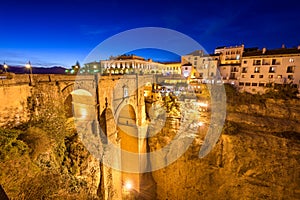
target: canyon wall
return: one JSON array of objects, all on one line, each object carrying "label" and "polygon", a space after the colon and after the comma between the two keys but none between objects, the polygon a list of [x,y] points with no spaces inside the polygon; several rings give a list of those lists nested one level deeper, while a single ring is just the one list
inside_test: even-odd
[{"label": "canyon wall", "polygon": [[[198,158],[199,150],[201,146],[201,133],[206,132],[208,124],[204,124],[195,140],[183,156],[173,163],[165,168],[153,172],[152,174],[157,184],[157,198],[161,200],[182,199],[300,199],[300,126],[299,122],[300,118],[300,100],[278,100],[268,99],[260,103],[254,104],[250,102],[243,104],[239,102],[228,104],[227,111],[227,117],[223,132],[218,142],[214,148],[207,156],[202,159]],[[158,134],[149,140],[150,148],[153,151],[165,145],[165,141],[171,141],[175,134],[171,131],[163,131]],[[176,151],[178,144],[174,143],[170,151]]]}]

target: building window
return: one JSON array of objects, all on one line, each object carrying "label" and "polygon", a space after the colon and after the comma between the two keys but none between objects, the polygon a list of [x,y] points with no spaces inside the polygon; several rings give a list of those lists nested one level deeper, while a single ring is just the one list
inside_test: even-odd
[{"label": "building window", "polygon": [[211,71],[211,77],[215,76],[214,75],[213,71],[212,73]]},{"label": "building window", "polygon": [[185,70],[188,70],[188,67],[185,67]]},{"label": "building window", "polygon": [[203,73],[200,73],[199,76],[201,78],[203,78]]},{"label": "building window", "polygon": [[247,73],[247,67],[243,67],[242,69],[242,73]]},{"label": "building window", "polygon": [[264,87],[266,85],[263,83],[259,83],[259,87]]},{"label": "building window", "polygon": [[253,63],[253,65],[261,65],[261,60],[254,60]]},{"label": "building window", "polygon": [[194,60],[197,60],[197,57],[194,57]]},{"label": "building window", "polygon": [[294,73],[294,66],[288,66],[287,69],[287,73]]},{"label": "building window", "polygon": [[247,60],[244,60],[243,63],[246,64],[247,64]]},{"label": "building window", "polygon": [[282,75],[278,75],[277,78],[280,79],[282,78]]},{"label": "building window", "polygon": [[255,75],[251,75],[251,78],[255,78]]},{"label": "building window", "polygon": [[243,74],[242,77],[243,78],[247,77]]},{"label": "building window", "polygon": [[259,78],[263,78],[263,75],[259,75]]},{"label": "building window", "polygon": [[125,86],[123,88],[123,97],[125,98],[129,96],[128,93],[128,88],[129,87]]},{"label": "building window", "polygon": [[239,86],[244,86],[244,82],[239,82]]},{"label": "building window", "polygon": [[288,79],[292,80],[293,79],[293,75],[288,75]]},{"label": "building window", "polygon": [[194,61],[194,65],[197,65],[197,61]]},{"label": "building window", "polygon": [[246,86],[250,86],[252,84],[250,82],[246,82],[245,85]]},{"label": "building window", "polygon": [[290,58],[289,61],[291,63],[295,62],[294,61],[294,58]]},{"label": "building window", "polygon": [[233,67],[231,70],[231,72],[238,72],[238,68],[237,67]]},{"label": "building window", "polygon": [[254,72],[255,73],[260,73],[260,67],[255,67]]},{"label": "building window", "polygon": [[272,65],[279,65],[281,63],[276,59],[272,59]]},{"label": "building window", "polygon": [[257,86],[257,83],[252,83],[252,86]]},{"label": "building window", "polygon": [[269,78],[273,78],[274,76],[273,75],[269,75]]},{"label": "building window", "polygon": [[275,73],[275,67],[271,66],[269,69],[269,73]]}]

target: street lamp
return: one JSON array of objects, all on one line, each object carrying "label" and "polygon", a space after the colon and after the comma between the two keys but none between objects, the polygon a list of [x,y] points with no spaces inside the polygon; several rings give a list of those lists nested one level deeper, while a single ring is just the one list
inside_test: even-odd
[{"label": "street lamp", "polygon": [[30,60],[28,63],[26,63],[25,67],[30,70],[31,74],[32,73]]},{"label": "street lamp", "polygon": [[28,62],[25,66],[26,68],[30,70],[29,79],[30,83],[28,84],[32,85],[32,67],[30,61],[28,61]]},{"label": "street lamp", "polygon": [[3,66],[6,73],[7,73],[8,65],[4,62]]}]

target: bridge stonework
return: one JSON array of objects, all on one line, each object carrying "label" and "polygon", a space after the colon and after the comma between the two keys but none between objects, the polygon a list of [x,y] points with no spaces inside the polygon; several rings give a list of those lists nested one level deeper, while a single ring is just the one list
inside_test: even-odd
[{"label": "bridge stonework", "polygon": [[[26,122],[28,118],[27,100],[30,96],[33,88],[39,85],[49,88],[48,92],[54,95],[61,95],[65,101],[70,97],[72,106],[73,116],[76,119],[78,113],[79,119],[86,128],[92,132],[96,131],[99,136],[101,128],[108,140],[119,148],[126,143],[135,147],[134,153],[146,153],[146,141],[147,127],[144,96],[144,86],[147,83],[154,83],[155,79],[153,75],[129,75],[101,76],[100,74],[90,75],[71,75],[35,74],[31,75],[27,74],[14,75],[12,79],[6,79],[0,80],[0,94],[2,101],[0,105],[0,126],[5,126],[9,123],[19,123]],[[130,179],[133,183],[133,188],[139,192],[140,178],[140,174],[128,173],[124,173],[109,166],[103,166],[102,174],[104,178],[101,187],[104,191],[103,195],[105,199],[109,199],[113,196],[114,199],[122,199],[122,188],[126,179]],[[127,129],[136,132],[137,137],[133,139],[124,135],[124,131],[118,125],[119,118],[127,118],[124,114],[124,109],[130,107],[134,109],[128,113],[128,116],[134,115],[129,123],[133,122],[135,124],[129,125],[134,129]],[[123,162],[121,153],[116,151],[117,155],[115,158],[111,158],[117,168],[122,169]],[[143,171],[144,166],[146,161],[140,160],[136,162],[138,171]],[[66,102],[56,102],[63,105]],[[97,124],[95,129],[95,122]]]}]

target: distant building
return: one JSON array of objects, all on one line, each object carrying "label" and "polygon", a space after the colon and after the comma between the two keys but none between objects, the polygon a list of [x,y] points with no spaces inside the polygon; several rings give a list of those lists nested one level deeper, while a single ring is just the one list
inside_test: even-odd
[{"label": "distant building", "polygon": [[165,66],[163,70],[163,74],[166,75],[181,74],[181,62],[163,62],[162,64],[166,65]]},{"label": "distant building", "polygon": [[299,87],[300,83],[300,46],[297,48],[286,48],[284,47],[280,49],[267,50],[266,47],[260,50],[245,52],[242,59],[241,69],[239,73],[239,88],[243,91],[252,92],[250,93],[264,92],[267,88],[271,87],[275,87],[279,85],[286,84],[294,84],[295,87]]},{"label": "distant building", "polygon": [[241,60],[243,55],[244,49],[244,45],[239,45],[241,46],[220,47],[216,48],[214,53],[220,55],[219,71],[222,78],[225,83],[237,84],[238,81],[237,81],[239,73],[239,69],[241,64]]},{"label": "distant building", "polygon": [[98,62],[94,61],[96,62],[92,62],[84,64],[84,68],[83,68],[79,71],[82,73],[99,73],[101,69],[101,67],[100,62]]},{"label": "distant building", "polygon": [[203,50],[198,50],[186,55],[185,55],[181,57],[182,67],[182,75],[198,81],[201,82],[213,82],[211,81],[221,78],[219,77],[218,68],[220,60],[220,54],[204,54]]},{"label": "distant building", "polygon": [[163,73],[166,66],[164,64],[157,62],[152,61],[151,59],[147,59],[147,60],[141,57],[134,55],[121,55],[123,56],[112,57],[108,60],[101,60],[100,62],[101,68],[100,72],[104,74],[131,74],[135,73],[144,74],[159,74]]}]

